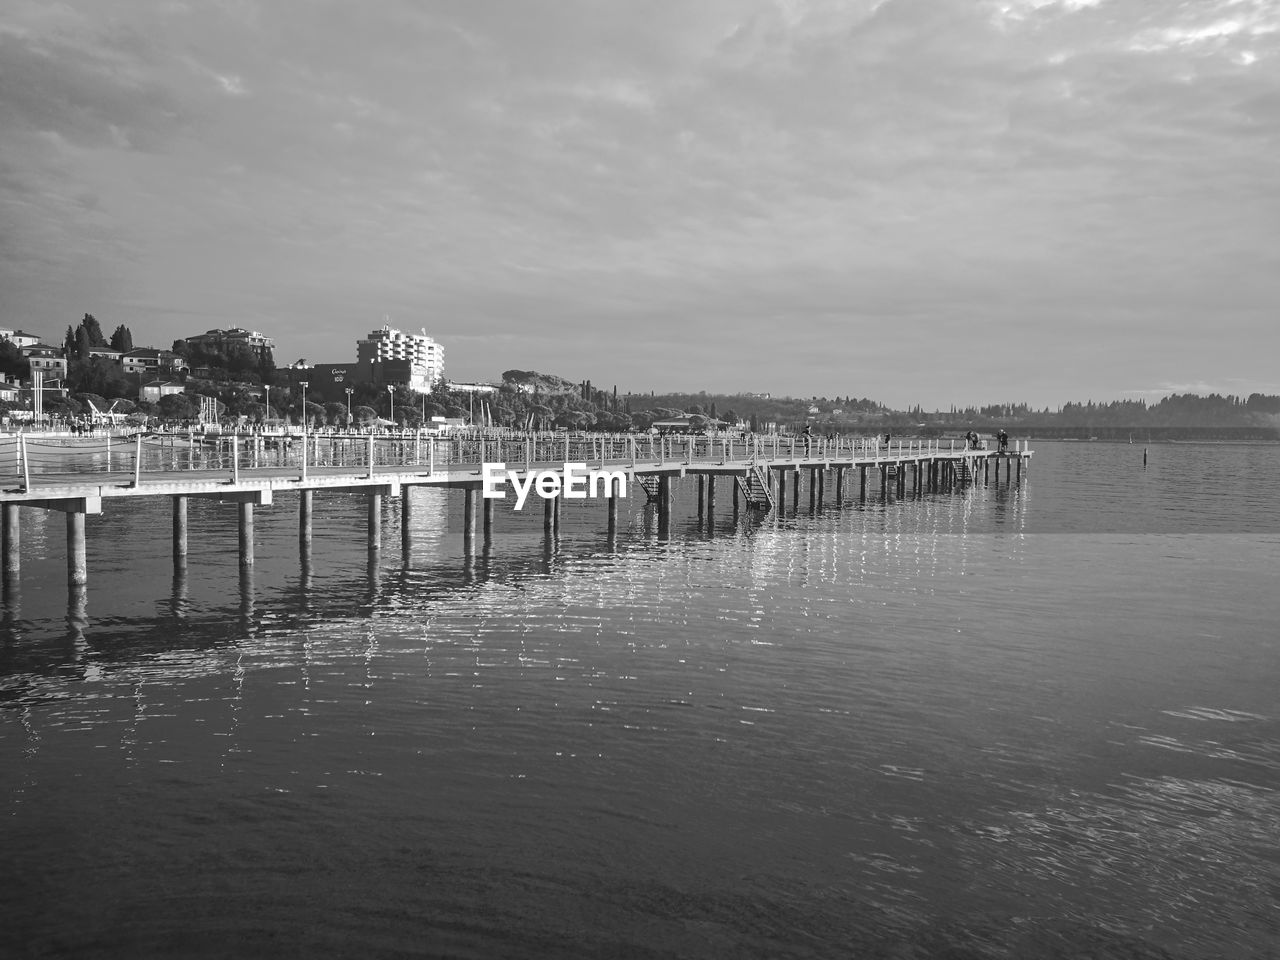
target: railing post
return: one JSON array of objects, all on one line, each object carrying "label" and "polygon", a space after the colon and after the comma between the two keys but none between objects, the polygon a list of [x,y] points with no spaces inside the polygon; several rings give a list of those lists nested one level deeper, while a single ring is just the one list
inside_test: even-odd
[{"label": "railing post", "polygon": [[370,434],[369,438],[368,461],[368,472],[367,477],[372,479],[374,475],[375,451],[375,438],[373,434]]},{"label": "railing post", "polygon": [[135,472],[133,486],[136,488],[140,486],[140,480],[142,457],[142,433],[137,434],[137,440],[135,456]]},{"label": "railing post", "polygon": [[231,438],[230,448],[232,463],[232,475],[233,483],[238,484],[239,480],[238,436],[234,434]]},{"label": "railing post", "polygon": [[26,433],[20,434],[20,455],[22,464],[23,482],[23,492],[29,491],[31,487],[29,467],[29,460],[26,441]]},{"label": "railing post", "polygon": [[106,436],[106,468],[107,472],[111,472],[112,460],[111,435],[109,431]]}]

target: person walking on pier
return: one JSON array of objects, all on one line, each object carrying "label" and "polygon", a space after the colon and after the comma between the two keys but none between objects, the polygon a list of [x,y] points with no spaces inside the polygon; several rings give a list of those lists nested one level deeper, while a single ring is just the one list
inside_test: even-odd
[{"label": "person walking on pier", "polygon": [[806,458],[810,457],[812,442],[812,430],[811,425],[806,423],[806,424],[802,432]]},{"label": "person walking on pier", "polygon": [[997,434],[999,452],[1003,453],[1007,452],[1008,440],[1008,434],[1002,427]]}]

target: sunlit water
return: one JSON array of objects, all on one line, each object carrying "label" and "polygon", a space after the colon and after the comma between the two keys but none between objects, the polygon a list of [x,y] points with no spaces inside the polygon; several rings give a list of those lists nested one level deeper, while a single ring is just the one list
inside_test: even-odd
[{"label": "sunlit water", "polygon": [[382,554],[369,558],[362,498],[316,495],[312,567],[300,570],[294,498],[257,510],[257,563],[249,576],[238,573],[234,506],[192,502],[189,569],[173,576],[167,501],[113,504],[89,523],[90,586],[84,602],[67,602],[62,515],[24,511],[22,582],[7,595],[0,651],[0,842],[8,879],[0,892],[0,956],[912,957],[1271,957],[1280,942],[1280,662],[1274,640],[1280,615],[1280,451],[1276,447],[1191,445],[1142,446],[1041,443],[1025,483],[885,500],[872,485],[867,501],[794,517],[734,522],[726,485],[712,531],[696,517],[693,480],[684,481],[669,543],[634,494],[611,546],[601,503],[573,504],[556,543],[543,540],[540,511],[501,516],[489,551],[465,563],[456,523],[459,495],[417,491],[411,543],[403,551],[397,503],[386,505]]}]

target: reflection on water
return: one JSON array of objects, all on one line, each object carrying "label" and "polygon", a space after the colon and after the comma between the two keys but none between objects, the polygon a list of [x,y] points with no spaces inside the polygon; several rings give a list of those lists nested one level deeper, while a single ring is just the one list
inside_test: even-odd
[{"label": "reflection on water", "polygon": [[[459,498],[418,490],[401,550],[368,551],[366,502],[355,496],[316,497],[309,550],[287,498],[256,515],[257,563],[237,566],[235,508],[192,501],[188,563],[172,566],[165,511],[111,510],[89,523],[90,588],[68,596],[58,537],[40,547],[40,517],[24,516],[24,571],[5,593],[0,661],[0,840],[18,883],[1,892],[0,953],[128,955],[403,953],[462,956],[664,956],[1267,957],[1276,941],[1280,764],[1273,577],[1280,537],[1236,533],[1229,503],[1208,506],[1229,532],[1037,534],[1053,517],[1106,515],[1137,488],[1050,474],[1038,458],[1032,482],[900,498],[893,492],[819,510],[734,520],[730,503],[700,517],[689,480],[664,531],[652,504],[630,503],[611,532],[602,505],[570,505],[557,532],[544,530],[542,513],[497,514],[493,539],[469,556],[462,549]],[[1044,459],[1075,463],[1091,448],[1065,445]],[[384,504],[385,537],[401,522],[399,505]]]}]

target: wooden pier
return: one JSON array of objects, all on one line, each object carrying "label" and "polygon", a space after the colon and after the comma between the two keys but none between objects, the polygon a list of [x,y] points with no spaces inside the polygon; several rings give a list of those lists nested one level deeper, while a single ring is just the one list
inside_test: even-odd
[{"label": "wooden pier", "polygon": [[[788,493],[795,511],[805,485],[811,512],[826,505],[828,477],[833,480],[835,502],[867,497],[869,484],[885,496],[940,492],[963,484],[998,482],[1021,483],[1033,456],[1023,440],[1007,450],[968,449],[954,441],[900,440],[888,444],[861,438],[700,437],[610,436],[505,433],[467,436],[317,434],[288,437],[254,435],[207,438],[179,433],[70,440],[21,435],[0,437],[0,510],[2,514],[4,583],[14,583],[20,572],[19,509],[58,511],[66,514],[68,583],[74,590],[87,584],[86,517],[101,513],[105,500],[164,496],[172,499],[172,539],[175,570],[186,566],[188,501],[193,498],[238,503],[239,562],[244,568],[254,564],[254,507],[273,505],[278,494],[298,495],[299,543],[305,561],[310,555],[313,494],[362,492],[368,499],[369,552],[381,549],[381,505],[384,497],[403,498],[402,535],[407,543],[413,508],[408,492],[416,486],[462,490],[464,553],[473,553],[480,503],[483,542],[490,540],[495,503],[510,510],[515,498],[509,480],[500,481],[506,500],[482,497],[482,464],[503,463],[519,483],[571,463],[603,475],[610,539],[616,534],[618,483],[639,487],[656,506],[659,537],[670,537],[673,479],[698,477],[698,512],[714,516],[718,484],[727,480],[732,487],[733,511],[785,509]],[[562,495],[543,498],[544,527],[557,534]],[[535,494],[530,490],[524,509],[533,508]]]}]

